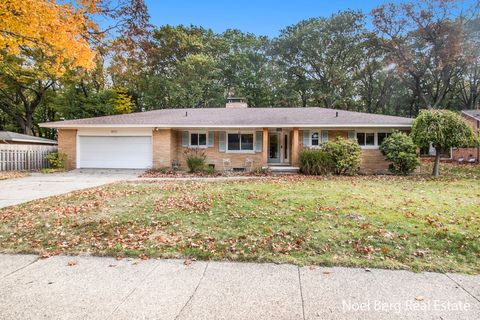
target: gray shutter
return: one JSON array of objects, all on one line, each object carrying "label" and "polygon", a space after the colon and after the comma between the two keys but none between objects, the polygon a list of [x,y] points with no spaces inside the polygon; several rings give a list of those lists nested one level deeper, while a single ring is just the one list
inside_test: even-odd
[{"label": "gray shutter", "polygon": [[222,131],[220,132],[219,133],[219,152],[226,152],[226,132]]},{"label": "gray shutter", "polygon": [[263,132],[261,131],[256,131],[256,138],[255,151],[258,152],[262,152],[263,140]]},{"label": "gray shutter", "polygon": [[321,131],[321,141],[322,143],[327,142],[328,142],[329,136],[328,131]]},{"label": "gray shutter", "polygon": [[304,130],[303,133],[303,146],[305,147],[309,147],[310,145],[311,140],[310,139],[310,131],[308,130]]},{"label": "gray shutter", "polygon": [[208,134],[208,147],[213,147],[214,145],[214,131],[209,131]]},{"label": "gray shutter", "polygon": [[187,131],[182,131],[182,146],[184,147],[188,147],[189,145],[189,132]]},{"label": "gray shutter", "polygon": [[348,130],[348,139],[353,140],[357,139],[356,138],[355,132],[354,130],[350,130],[349,132]]}]

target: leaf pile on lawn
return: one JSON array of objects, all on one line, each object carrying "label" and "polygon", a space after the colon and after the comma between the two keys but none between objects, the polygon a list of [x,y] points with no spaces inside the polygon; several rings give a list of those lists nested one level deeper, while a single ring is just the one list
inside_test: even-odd
[{"label": "leaf pile on lawn", "polygon": [[168,257],[196,259],[285,262],[300,264],[309,264],[396,268],[419,270],[480,272],[480,214],[480,189],[475,187],[476,180],[466,177],[434,179],[421,175],[416,177],[372,176],[346,177],[319,177],[289,176],[250,181],[208,182],[153,182],[121,183],[50,198],[0,210],[0,250],[4,252],[32,252],[47,255],[63,253],[145,257]]},{"label": "leaf pile on lawn", "polygon": [[24,177],[29,175],[28,172],[22,171],[0,171],[0,180],[5,180],[19,178]]}]

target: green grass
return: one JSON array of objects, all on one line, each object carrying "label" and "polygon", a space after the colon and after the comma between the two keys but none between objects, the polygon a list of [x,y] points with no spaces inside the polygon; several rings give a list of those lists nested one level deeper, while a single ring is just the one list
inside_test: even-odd
[{"label": "green grass", "polygon": [[480,273],[480,169],[472,166],[460,168],[445,165],[445,176],[435,180],[425,175],[410,177],[378,176],[309,178],[300,176],[237,182],[206,183],[192,182],[136,183],[114,184],[0,210],[0,250],[4,252],[31,252],[45,255],[64,253],[85,253],[98,255],[156,257],[186,257],[198,259],[285,262],[303,265],[308,264],[355,266]]}]

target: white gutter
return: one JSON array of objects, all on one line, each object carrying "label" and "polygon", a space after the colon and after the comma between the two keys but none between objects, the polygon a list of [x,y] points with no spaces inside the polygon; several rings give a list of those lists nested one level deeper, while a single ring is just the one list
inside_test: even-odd
[{"label": "white gutter", "polygon": [[53,140],[51,142],[47,141],[32,140],[26,139],[11,139],[8,141],[17,142],[27,142],[39,144],[47,144],[52,145],[57,144],[57,142]]},{"label": "white gutter", "polygon": [[43,123],[38,126],[48,128],[68,129],[87,128],[162,128],[166,129],[189,128],[353,128],[351,127],[360,128],[368,128],[372,127],[381,128],[410,128],[412,124],[340,124],[336,125],[328,124],[317,125],[313,124],[280,124],[258,125],[208,125],[210,126],[202,125],[159,125],[144,125],[100,124],[91,124],[65,125],[61,124],[55,125],[48,125],[48,123]]}]

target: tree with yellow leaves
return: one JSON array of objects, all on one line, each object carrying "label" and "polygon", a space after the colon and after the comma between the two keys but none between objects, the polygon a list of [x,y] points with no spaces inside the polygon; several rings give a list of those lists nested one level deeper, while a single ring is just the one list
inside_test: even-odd
[{"label": "tree with yellow leaves", "polygon": [[131,96],[130,96],[125,88],[118,88],[115,90],[116,94],[116,95],[112,102],[113,102],[114,110],[116,114],[125,114],[132,113],[134,110],[134,103]]}]

